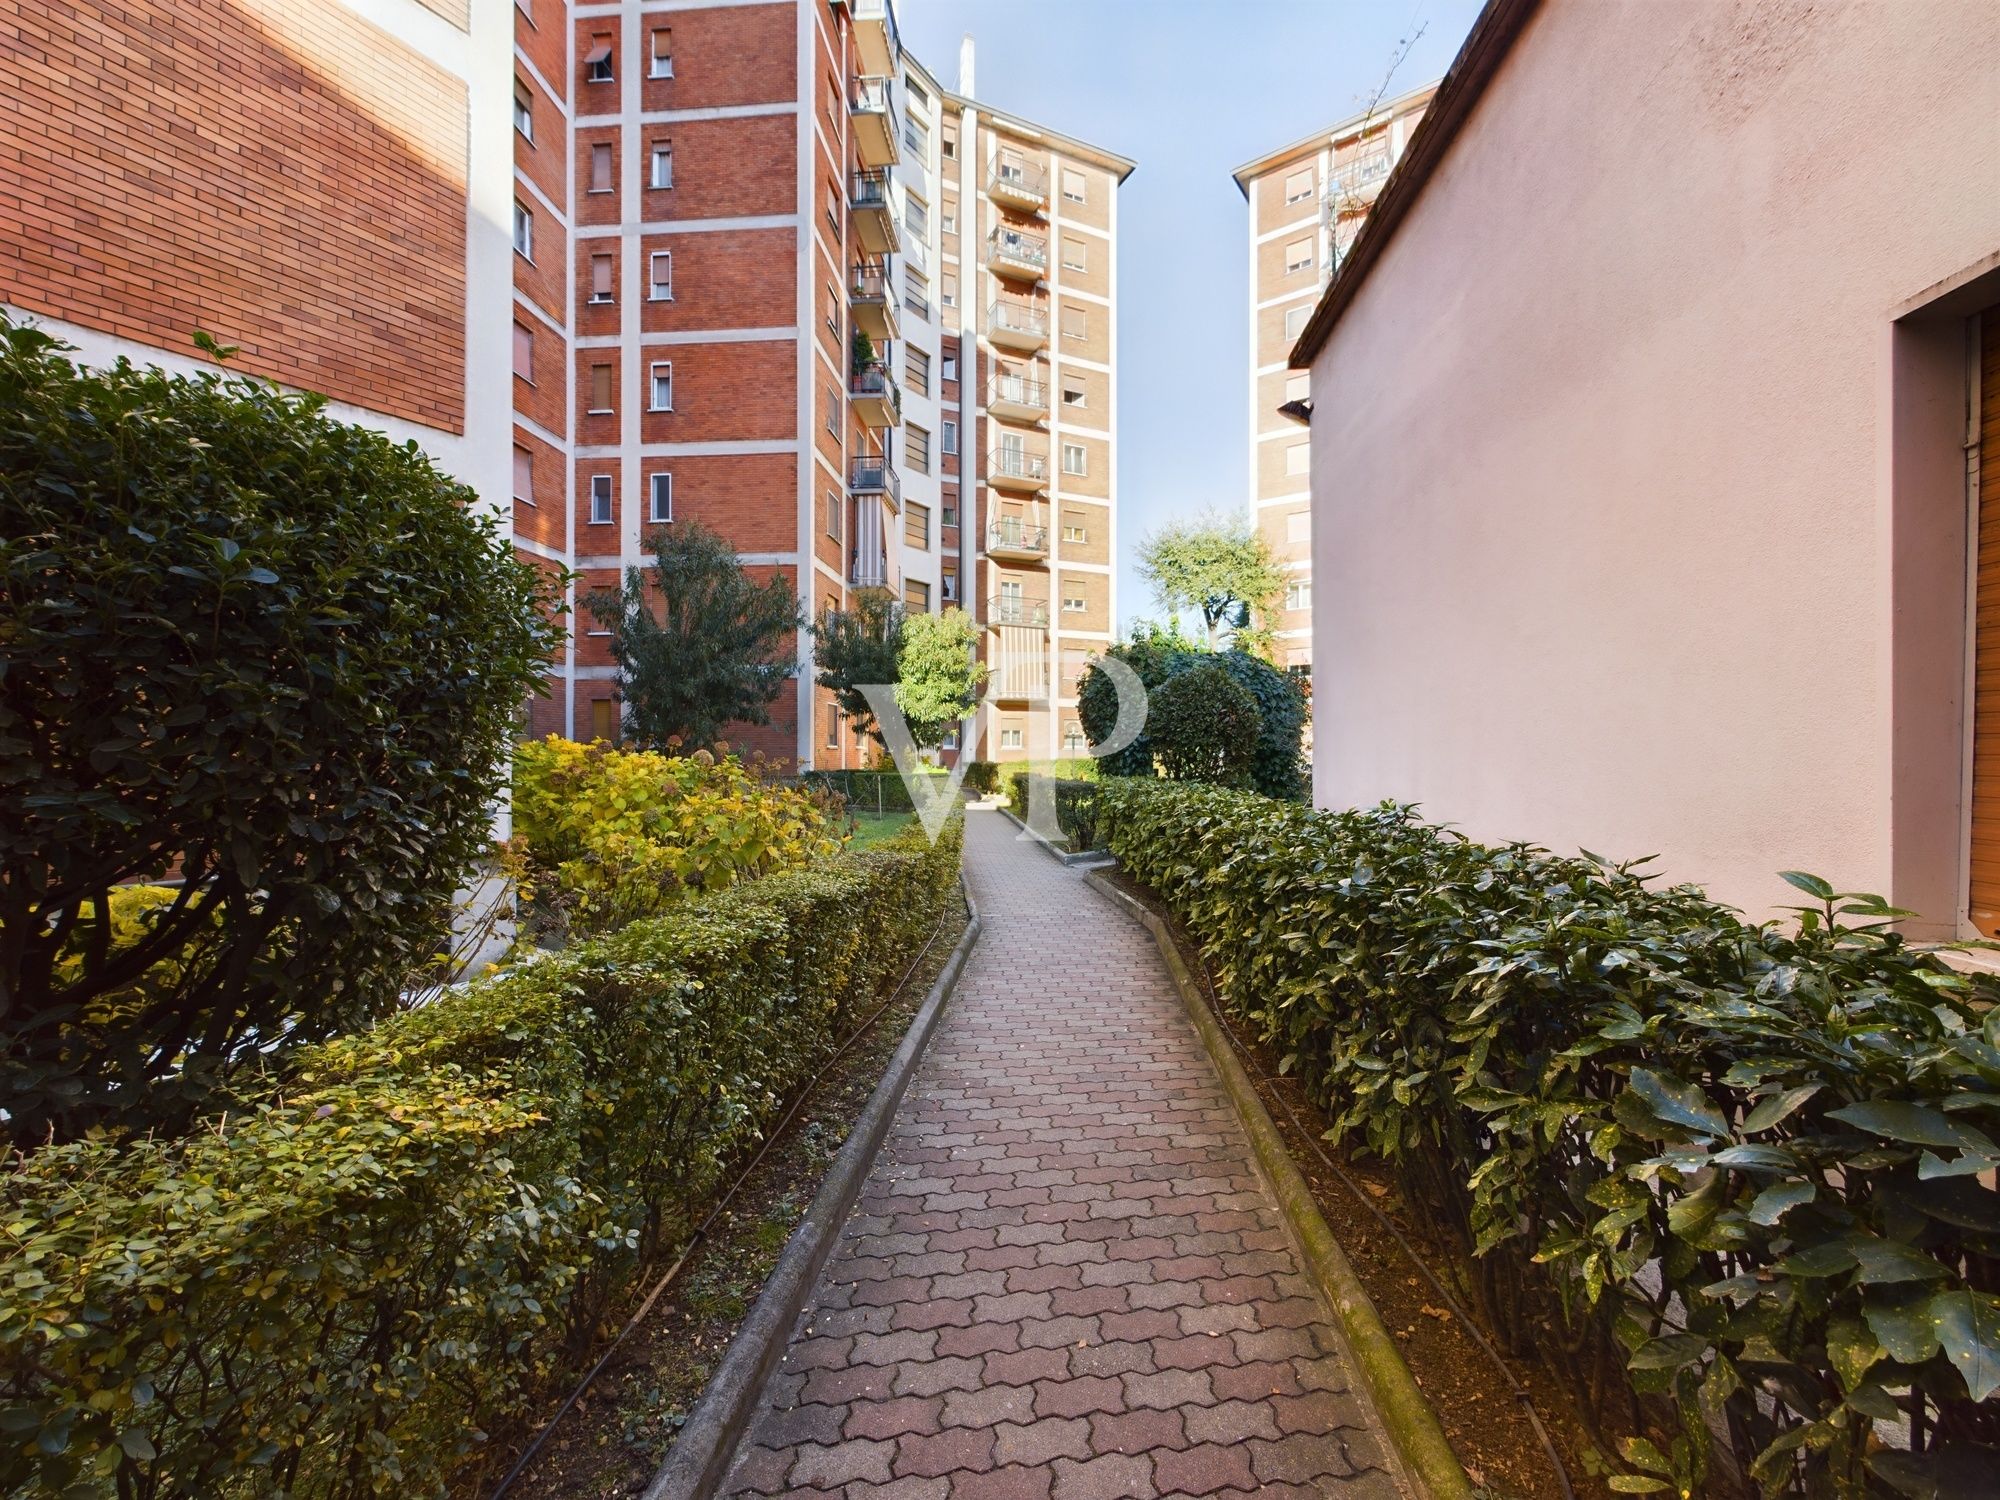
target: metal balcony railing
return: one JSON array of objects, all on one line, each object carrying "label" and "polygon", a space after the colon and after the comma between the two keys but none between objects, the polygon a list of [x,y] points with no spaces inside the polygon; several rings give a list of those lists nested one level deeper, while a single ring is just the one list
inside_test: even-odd
[{"label": "metal balcony railing", "polygon": [[1004,300],[999,300],[990,305],[988,317],[989,329],[1015,333],[1032,337],[1046,337],[1048,332],[1048,318],[1045,310],[1023,303]]},{"label": "metal balcony railing", "polygon": [[1002,595],[989,600],[988,624],[1026,626],[1046,628],[1048,621],[1047,601]]},{"label": "metal balcony railing", "polygon": [[989,177],[989,190],[997,189],[1019,196],[1045,200],[1047,196],[1047,174],[1042,168],[1026,164],[1014,165],[996,161]]},{"label": "metal balcony railing", "polygon": [[855,587],[881,588],[886,586],[888,574],[886,556],[879,553],[866,557],[857,552],[850,556],[849,581]]},{"label": "metal balcony railing", "polygon": [[850,98],[850,108],[852,113],[883,114],[894,120],[895,113],[889,79],[881,77],[861,77],[854,80]]},{"label": "metal balcony railing", "polygon": [[859,262],[852,269],[850,277],[850,297],[855,300],[888,301],[892,295],[887,264],[881,260]]},{"label": "metal balcony railing", "polygon": [[1388,147],[1384,145],[1343,163],[1337,163],[1330,174],[1327,192],[1328,200],[1336,202],[1341,198],[1355,195],[1378,183],[1389,175],[1392,164]]},{"label": "metal balcony railing", "polygon": [[1013,519],[1003,519],[989,526],[988,551],[1001,549],[1045,554],[1049,548],[1047,526],[1031,525]]},{"label": "metal balcony railing", "polygon": [[884,455],[861,455],[850,460],[849,489],[852,494],[886,494],[900,506],[900,484],[898,472]]},{"label": "metal balcony railing", "polygon": [[1007,404],[1045,410],[1048,402],[1048,388],[1043,381],[1019,375],[996,375],[989,379],[986,392],[986,405]]},{"label": "metal balcony railing", "polygon": [[878,399],[887,402],[894,418],[900,421],[900,390],[886,366],[878,362],[854,371],[849,379],[849,394],[851,399]]},{"label": "metal balcony railing", "polygon": [[988,260],[1002,259],[1039,270],[1045,269],[1047,264],[1047,242],[1042,237],[1003,227],[997,227],[987,236]]},{"label": "metal balcony railing", "polygon": [[989,456],[988,472],[990,477],[995,475],[1032,481],[1045,481],[1048,473],[1046,454],[1003,448],[995,449]]},{"label": "metal balcony railing", "polygon": [[855,210],[870,209],[891,210],[890,173],[882,168],[854,171],[850,181],[850,204]]}]

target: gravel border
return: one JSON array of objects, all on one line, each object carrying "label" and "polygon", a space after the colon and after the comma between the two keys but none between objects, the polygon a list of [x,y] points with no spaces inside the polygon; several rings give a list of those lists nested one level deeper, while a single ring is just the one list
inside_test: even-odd
[{"label": "gravel border", "polygon": [[1473,1500],[1472,1484],[1448,1443],[1440,1423],[1318,1207],[1311,1191],[1189,971],[1162,918],[1100,875],[1086,874],[1086,881],[1150,930],[1193,1022],[1229,1094],[1303,1256],[1306,1268],[1331,1308],[1351,1366],[1356,1371],[1409,1488],[1423,1500]]},{"label": "gravel border", "polygon": [[904,1094],[983,926],[977,908],[961,876],[960,888],[970,916],[966,930],[910,1026],[877,1087],[835,1159],[772,1272],[669,1453],[644,1492],[644,1500],[696,1500],[711,1495],[727,1473],[740,1440],[761,1406],[765,1385],[788,1347],[793,1327],[859,1195]]}]

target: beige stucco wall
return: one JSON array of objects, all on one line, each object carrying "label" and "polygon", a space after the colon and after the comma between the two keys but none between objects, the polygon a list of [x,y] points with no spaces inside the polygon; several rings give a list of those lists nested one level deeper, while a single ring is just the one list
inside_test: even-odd
[{"label": "beige stucco wall", "polygon": [[1953,406],[1965,301],[1918,304],[2000,261],[2000,6],[1981,0],[1726,4],[1700,0],[1548,0],[1528,26],[1314,364],[1315,794],[1327,806],[1405,799],[1473,834],[1625,856],[1659,853],[1663,870],[1760,914],[1788,898],[1776,870],[1802,867],[1949,918],[1957,896],[1964,576],[1961,415]]}]

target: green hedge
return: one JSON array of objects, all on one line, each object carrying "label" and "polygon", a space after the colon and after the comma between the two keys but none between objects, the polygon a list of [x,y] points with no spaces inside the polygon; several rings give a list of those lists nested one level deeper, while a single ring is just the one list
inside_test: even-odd
[{"label": "green hedge", "polygon": [[[1992,980],[1969,978],[1903,942],[1878,898],[1838,894],[1810,875],[1788,876],[1806,895],[1798,922],[1750,926],[1690,888],[1652,885],[1628,866],[1471,842],[1395,806],[1332,814],[1220,789],[1112,779],[1098,794],[1109,845],[1130,875],[1157,891],[1207,956],[1225,1004],[1264,1038],[1332,1119],[1333,1134],[1392,1163],[1416,1212],[1460,1237],[1468,1286],[1494,1328],[1567,1378],[1621,1449],[1619,1491],[1728,1492],[1711,1463],[1711,1429],[1764,1494],[1989,1494],[2000,1462],[2000,1192],[2000,1019]],[[1914,1434],[1914,1455],[1876,1446],[1878,1418]]]},{"label": "green hedge", "polygon": [[1025,824],[1028,820],[1035,785],[1042,782],[1050,788],[1058,829],[1073,851],[1084,851],[1099,848],[1101,837],[1096,810],[1098,783],[1094,781],[1025,775],[1011,779],[1009,786],[1009,806],[1014,816]]},{"label": "green hedge", "polygon": [[59,1495],[437,1495],[479,1467],[486,1432],[520,1425],[587,1345],[641,1264],[676,1243],[707,1210],[730,1168],[861,1012],[905,970],[951,897],[963,823],[955,818],[934,847],[916,829],[875,849],[729,888],[305,1054],[298,1092],[174,1141],[52,1145],[8,1167],[0,1290],[0,1489]]}]

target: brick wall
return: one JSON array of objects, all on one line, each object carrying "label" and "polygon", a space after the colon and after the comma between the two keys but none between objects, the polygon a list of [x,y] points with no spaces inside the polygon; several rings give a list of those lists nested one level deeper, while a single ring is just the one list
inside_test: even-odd
[{"label": "brick wall", "polygon": [[795,346],[788,341],[658,344],[641,349],[640,389],[626,395],[645,402],[648,367],[654,361],[672,362],[674,376],[673,409],[669,412],[643,411],[640,438],[645,443],[780,440],[796,438]]},{"label": "brick wall", "polygon": [[[340,6],[316,0],[262,0],[254,9],[226,0],[28,0],[7,6],[8,45],[0,48],[0,207],[14,231],[0,236],[0,297],[36,312],[187,354],[196,328],[243,347],[236,367],[382,412],[454,431],[463,431],[466,100],[462,84]],[[463,0],[435,0],[439,13],[462,20]]]},{"label": "brick wall", "polygon": [[670,27],[675,64],[672,78],[642,80],[642,107],[646,112],[732,106],[794,99],[796,95],[796,13],[790,6],[765,5],[650,12],[642,20],[649,52],[652,30]]}]

